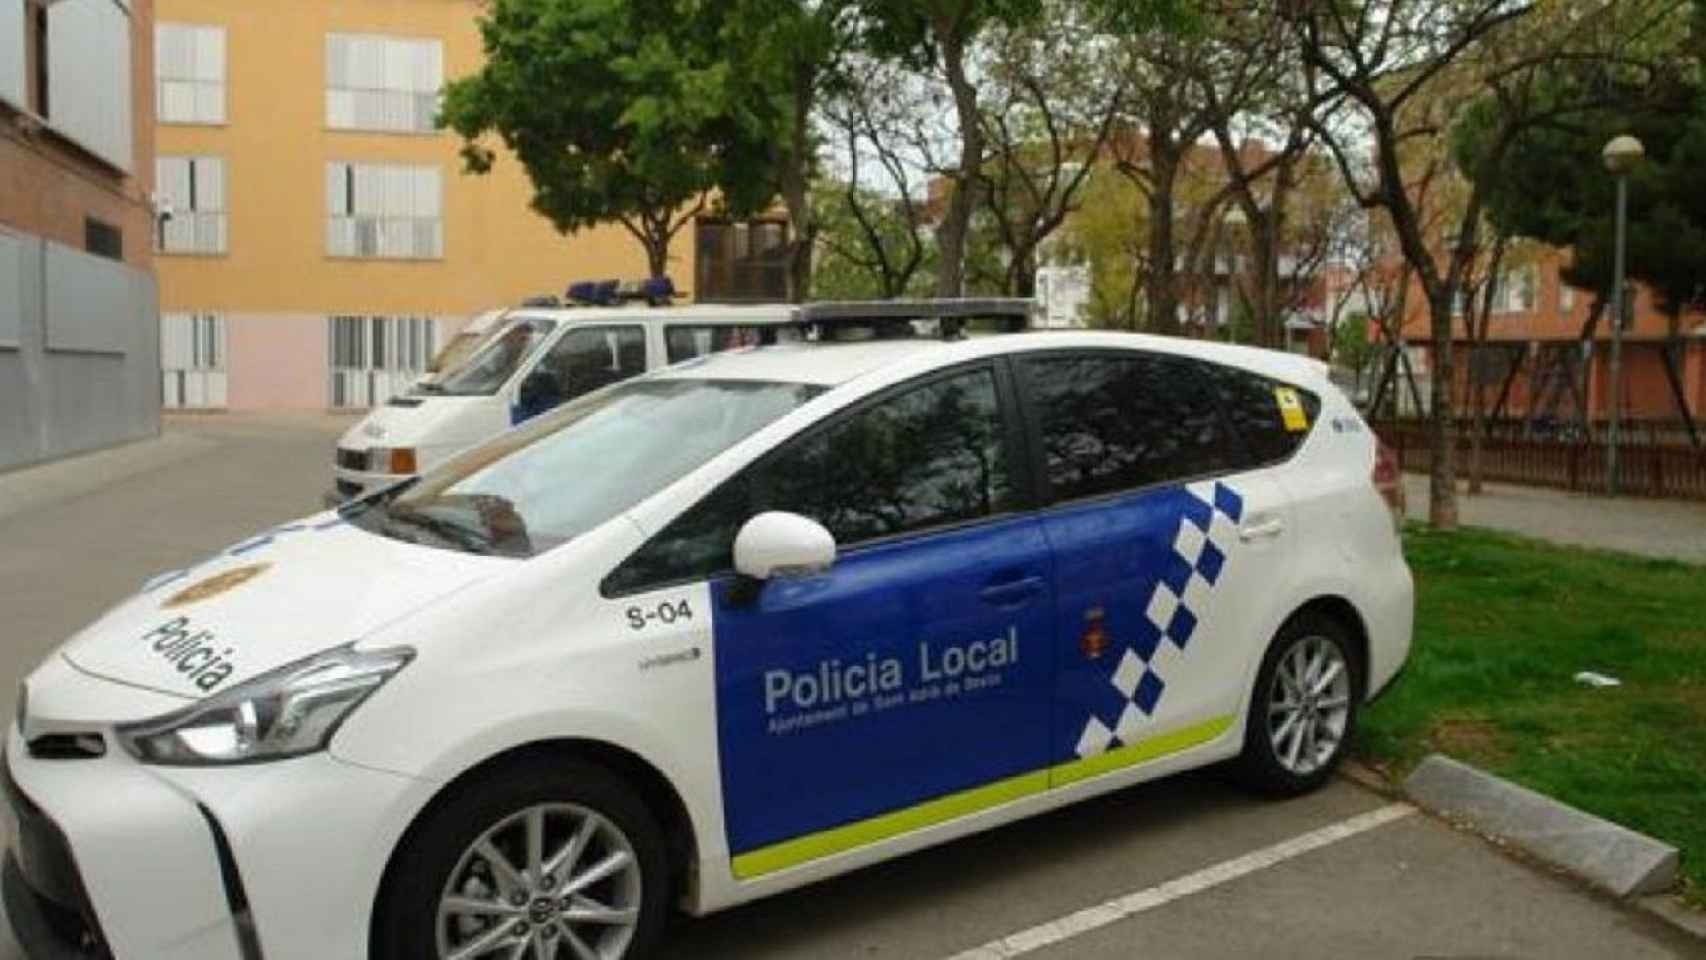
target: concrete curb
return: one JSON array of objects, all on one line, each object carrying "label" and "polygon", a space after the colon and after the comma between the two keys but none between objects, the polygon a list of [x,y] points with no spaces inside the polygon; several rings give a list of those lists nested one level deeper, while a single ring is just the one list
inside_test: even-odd
[{"label": "concrete curb", "polygon": [[1444,756],[1435,753],[1424,760],[1404,783],[1404,791],[1417,803],[1437,813],[1499,837],[1538,858],[1568,870],[1619,897],[1659,893],[1676,886],[1680,853],[1676,848]]}]

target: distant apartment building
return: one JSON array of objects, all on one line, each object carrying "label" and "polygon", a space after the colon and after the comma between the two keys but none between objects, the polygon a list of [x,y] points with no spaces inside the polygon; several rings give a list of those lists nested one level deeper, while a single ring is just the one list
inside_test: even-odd
[{"label": "distant apartment building", "polygon": [[0,0],[0,470],[151,435],[159,431],[157,290],[152,272],[150,195],[153,175],[152,46],[153,0]]},{"label": "distant apartment building", "polygon": [[[485,176],[464,175],[457,136],[434,127],[443,83],[481,68],[480,0],[293,0],[287,3],[234,3],[227,0],[159,0],[155,40],[159,195],[169,215],[152,239],[161,286],[162,391],[168,409],[359,408],[382,402],[414,380],[435,350],[475,313],[542,294],[562,294],[572,279],[643,278],[648,267],[640,247],[622,227],[606,225],[565,238],[529,206],[534,191],[520,162],[501,148],[494,170]],[[678,237],[669,272],[684,296],[693,294],[696,276],[734,277],[734,266],[694,258],[695,233],[725,229],[726,224],[691,225]]]},{"label": "distant apartment building", "polygon": [[[1536,255],[1503,271],[1494,286],[1484,343],[1474,342],[1460,302],[1454,332],[1456,394],[1465,404],[1471,379],[1482,387],[1488,408],[1501,416],[1566,420],[1585,413],[1589,420],[1608,420],[1612,407],[1610,377],[1612,314],[1609,304],[1587,338],[1595,297],[1563,283],[1560,274],[1569,254],[1545,247]],[[1679,419],[1684,406],[1693,418],[1706,417],[1706,315],[1690,310],[1679,317],[1674,329],[1648,290],[1635,286],[1630,322],[1624,327],[1622,405],[1626,417],[1662,420]],[[1426,301],[1417,285],[1411,286],[1402,331],[1419,376],[1426,378],[1433,368]]]}]

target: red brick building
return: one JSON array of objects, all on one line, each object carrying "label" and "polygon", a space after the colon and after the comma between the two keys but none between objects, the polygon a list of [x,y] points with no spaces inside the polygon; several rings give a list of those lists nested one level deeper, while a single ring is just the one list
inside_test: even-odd
[{"label": "red brick building", "polygon": [[[1552,416],[1566,420],[1584,409],[1591,420],[1606,420],[1611,412],[1610,361],[1613,317],[1609,303],[1589,338],[1583,336],[1595,306],[1595,296],[1562,283],[1558,272],[1569,254],[1548,248],[1527,263],[1507,269],[1494,290],[1494,306],[1487,325],[1486,342],[1476,349],[1460,311],[1454,335],[1457,404],[1466,411],[1470,377],[1484,385],[1487,407],[1507,417]],[[1671,319],[1659,310],[1647,291],[1636,286],[1633,313],[1624,335],[1622,405],[1626,418],[1680,420],[1679,397],[1695,419],[1706,413],[1706,313],[1683,313],[1673,332]],[[1431,373],[1427,303],[1417,283],[1410,290],[1401,332],[1415,359],[1419,379]],[[1673,359],[1674,383],[1664,364],[1667,351]]]}]

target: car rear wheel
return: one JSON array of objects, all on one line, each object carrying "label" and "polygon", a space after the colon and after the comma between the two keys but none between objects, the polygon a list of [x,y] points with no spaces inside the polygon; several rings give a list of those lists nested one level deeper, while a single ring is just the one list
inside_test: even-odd
[{"label": "car rear wheel", "polygon": [[1362,689],[1362,669],[1347,630],[1335,619],[1305,612],[1289,621],[1272,641],[1262,663],[1250,701],[1243,749],[1236,770],[1247,785],[1267,793],[1290,795],[1312,790],[1327,780],[1342,759],[1355,726]]},{"label": "car rear wheel", "polygon": [[393,960],[476,960],[489,957],[510,960],[638,960],[651,952],[665,920],[670,882],[662,832],[641,798],[618,778],[600,768],[580,763],[535,760],[500,770],[458,791],[415,829],[391,874],[376,928],[375,956]]}]

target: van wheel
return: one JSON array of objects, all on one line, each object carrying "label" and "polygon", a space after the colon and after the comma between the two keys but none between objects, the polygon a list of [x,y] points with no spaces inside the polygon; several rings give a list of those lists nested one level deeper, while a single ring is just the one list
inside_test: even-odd
[{"label": "van wheel", "polygon": [[1254,790],[1277,795],[1295,795],[1317,788],[1328,779],[1341,760],[1355,726],[1362,691],[1362,669],[1345,627],[1329,617],[1307,613],[1291,618],[1272,641],[1262,663],[1250,701],[1243,750],[1234,767],[1239,779]]},{"label": "van wheel", "polygon": [[599,767],[575,761],[536,760],[504,767],[459,791],[418,825],[394,866],[380,901],[373,956],[387,960],[472,960],[489,957],[542,960],[558,957],[640,960],[654,949],[666,919],[670,884],[663,834],[644,802],[623,781]]}]

